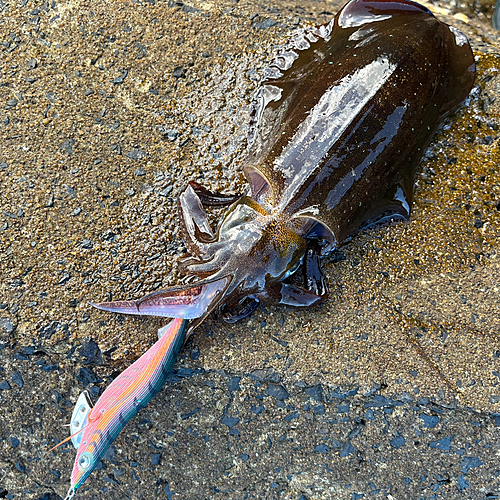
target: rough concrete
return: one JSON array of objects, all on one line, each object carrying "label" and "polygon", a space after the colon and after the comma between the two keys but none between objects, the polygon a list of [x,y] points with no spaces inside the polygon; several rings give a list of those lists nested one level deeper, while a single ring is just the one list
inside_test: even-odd
[{"label": "rough concrete", "polygon": [[[442,5],[429,5],[441,18],[465,31],[473,44],[478,62],[478,85],[466,107],[449,120],[434,140],[419,171],[411,221],[361,234],[330,257],[325,267],[332,291],[329,302],[306,311],[277,308],[260,309],[245,321],[229,326],[211,317],[185,347],[169,383],[159,396],[124,429],[100,468],[79,493],[80,498],[157,498],[416,499],[487,499],[500,494],[498,476],[500,386],[499,297],[500,282],[499,61],[498,37],[483,14]],[[257,4],[247,1],[137,2],[23,2],[1,3],[0,28],[0,243],[0,498],[60,498],[68,488],[74,452],[70,445],[48,455],[46,450],[67,435],[66,424],[78,395],[85,386],[96,394],[152,343],[161,321],[108,315],[91,309],[86,302],[139,296],[176,282],[176,258],[185,251],[179,236],[174,199],[189,179],[236,193],[244,185],[236,167],[244,156],[249,103],[265,64],[290,31],[297,27],[328,22],[340,3],[318,1]]]}]

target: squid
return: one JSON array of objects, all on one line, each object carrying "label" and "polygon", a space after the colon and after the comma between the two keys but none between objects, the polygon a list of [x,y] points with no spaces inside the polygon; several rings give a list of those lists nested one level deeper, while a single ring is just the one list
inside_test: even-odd
[{"label": "squid", "polygon": [[[125,314],[164,316],[191,319],[188,335],[215,309],[219,309],[225,321],[234,322],[249,315],[261,302],[299,307],[311,306],[328,298],[328,287],[319,263],[321,258],[363,229],[408,218],[411,211],[416,170],[431,138],[446,116],[456,110],[469,94],[475,79],[475,61],[466,36],[457,29],[439,21],[427,8],[409,0],[353,0],[346,4],[328,25],[299,33],[284,46],[269,67],[251,110],[250,149],[242,169],[250,188],[246,194],[234,196],[212,192],[192,181],[179,196],[178,208],[183,238],[189,254],[179,262],[184,273],[197,280],[193,283],[159,291],[141,299],[93,304],[99,309]],[[206,206],[228,206],[225,214],[214,232],[204,211]],[[191,296],[194,303],[176,302],[176,297]],[[292,283],[289,279],[293,274],[300,278]]]},{"label": "squid", "polygon": [[[287,42],[267,69],[265,77],[252,105],[248,155],[242,168],[249,187],[243,195],[229,195],[211,191],[191,181],[177,199],[183,238],[189,253],[180,260],[181,269],[191,280],[188,284],[171,287],[138,299],[91,304],[99,309],[116,313],[174,318],[159,341],[109,386],[93,409],[83,393],[72,421],[76,436],[77,452],[68,499],[72,498],[126,422],[158,392],[184,340],[216,309],[226,322],[234,322],[251,314],[262,302],[303,308],[322,302],[328,298],[328,285],[321,267],[321,258],[366,228],[407,219],[411,213],[415,175],[424,152],[437,128],[467,97],[475,81],[475,62],[468,40],[461,31],[436,19],[428,9],[409,0],[350,0],[327,25],[303,31]],[[226,207],[225,214],[215,230],[209,223],[205,208],[211,206]]]}]

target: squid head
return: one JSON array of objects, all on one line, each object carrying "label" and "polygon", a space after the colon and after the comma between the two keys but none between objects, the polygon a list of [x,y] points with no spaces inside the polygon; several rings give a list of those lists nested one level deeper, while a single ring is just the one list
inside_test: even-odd
[{"label": "squid head", "polygon": [[[93,304],[98,309],[126,314],[161,316],[191,319],[190,333],[213,311],[218,308],[226,322],[233,322],[248,316],[261,302],[283,304],[293,306],[309,306],[326,298],[327,290],[319,265],[319,250],[312,245],[310,240],[303,236],[307,224],[304,220],[273,209],[273,203],[269,203],[269,188],[263,184],[258,186],[261,192],[260,196],[225,195],[209,191],[197,183],[191,182],[179,197],[178,207],[184,241],[189,253],[181,259],[180,266],[184,274],[194,277],[193,283],[161,290],[138,300],[121,301]],[[211,229],[204,206],[219,206],[230,205],[215,232]],[[304,261],[304,256],[308,257],[305,284],[304,288],[282,282],[296,271]]]}]

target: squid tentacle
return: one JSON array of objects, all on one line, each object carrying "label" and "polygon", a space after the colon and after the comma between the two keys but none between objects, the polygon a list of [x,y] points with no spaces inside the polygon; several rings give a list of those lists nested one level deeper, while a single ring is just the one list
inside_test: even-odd
[{"label": "squid tentacle", "polygon": [[239,194],[233,195],[210,191],[202,185],[194,181],[190,181],[189,185],[194,191],[197,195],[204,206],[226,206],[231,204],[237,201],[243,195]]},{"label": "squid tentacle", "polygon": [[180,195],[178,201],[178,212],[185,244],[191,254],[200,256],[205,254],[209,243],[213,241],[215,237],[200,199],[191,185],[188,185],[186,189]]}]

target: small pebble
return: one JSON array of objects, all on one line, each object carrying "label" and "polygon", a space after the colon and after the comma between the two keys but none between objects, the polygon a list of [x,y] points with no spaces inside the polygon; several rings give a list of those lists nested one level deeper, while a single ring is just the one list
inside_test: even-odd
[{"label": "small pebble", "polygon": [[134,149],[127,153],[126,152],[126,157],[137,161],[142,159],[148,156],[146,152],[138,148],[134,148]]},{"label": "small pebble", "polygon": [[15,329],[16,328],[12,321],[11,321],[7,318],[0,318],[0,328],[3,328],[7,334],[12,334]]},{"label": "small pebble", "polygon": [[61,149],[70,155],[73,155],[74,151],[73,147],[75,144],[75,140],[73,139],[69,139],[65,141],[64,141],[62,145],[61,144]]},{"label": "small pebble", "polygon": [[440,440],[429,443],[429,447],[437,449],[443,451],[450,451],[451,446],[451,442],[454,436],[453,435],[440,439]]},{"label": "small pebble", "polygon": [[419,418],[423,420],[424,426],[425,427],[430,428],[434,428],[439,422],[439,417],[435,416],[431,416],[423,413],[419,415]]},{"label": "small pebble", "polygon": [[395,448],[393,449],[398,449],[402,447],[406,444],[406,441],[404,437],[402,436],[397,436],[391,440],[390,443],[391,447]]},{"label": "small pebble", "polygon": [[128,70],[124,70],[122,74],[114,79],[112,81],[113,84],[122,84],[127,76],[128,74]]},{"label": "small pebble", "polygon": [[281,401],[286,399],[289,398],[289,394],[283,386],[279,385],[270,385],[266,391],[264,392],[268,395],[274,397],[278,400]]},{"label": "small pebble", "polygon": [[171,129],[172,130],[168,130],[163,133],[164,137],[165,137],[171,142],[175,141],[179,135],[179,133],[177,130]]},{"label": "small pebble", "polygon": [[234,376],[236,377],[231,377],[229,381],[228,382],[228,389],[231,391],[236,391],[240,390],[240,388],[239,383],[241,379],[242,378]]},{"label": "small pebble", "polygon": [[307,394],[314,400],[320,403],[323,399],[323,393],[322,388],[319,384],[318,386],[316,386],[305,389],[306,394]]},{"label": "small pebble", "polygon": [[353,446],[348,442],[347,442],[340,451],[339,453],[339,457],[344,458],[350,455],[355,452],[355,450]]},{"label": "small pebble", "polygon": [[260,29],[264,29],[272,27],[276,25],[276,21],[272,20],[274,19],[267,18],[265,20],[255,24],[254,27],[255,28]]},{"label": "small pebble", "polygon": [[254,405],[251,409],[251,411],[257,415],[261,414],[264,411],[265,407],[260,405]]},{"label": "small pebble", "polygon": [[464,474],[467,474],[471,468],[475,468],[479,467],[483,465],[483,462],[477,457],[474,456],[470,457],[466,457],[462,460],[461,469]]},{"label": "small pebble", "polygon": [[[173,76],[176,78],[185,78],[185,70],[181,67],[176,67],[173,72]],[[17,104],[17,101],[16,102]]]},{"label": "small pebble", "polygon": [[88,239],[84,239],[80,244],[81,248],[86,249],[92,249],[93,247],[94,246],[92,241]]},{"label": "small pebble", "polygon": [[315,447],[313,451],[319,452],[323,454],[327,454],[330,450],[330,449],[327,445],[323,444],[315,446]]},{"label": "small pebble", "polygon": [[18,370],[16,371],[14,371],[11,376],[12,380],[12,382],[16,384],[19,388],[23,388],[24,383],[21,372]]},{"label": "small pebble", "polygon": [[222,419],[222,423],[228,427],[231,428],[238,424],[240,420],[239,418],[230,416],[226,416]]},{"label": "small pebble", "polygon": [[169,185],[171,186],[168,186],[161,191],[159,193],[160,196],[166,197],[172,192],[173,188],[173,186]]},{"label": "small pebble", "polygon": [[21,472],[24,473],[26,472],[26,466],[22,465],[18,460],[15,465],[16,469]]}]

